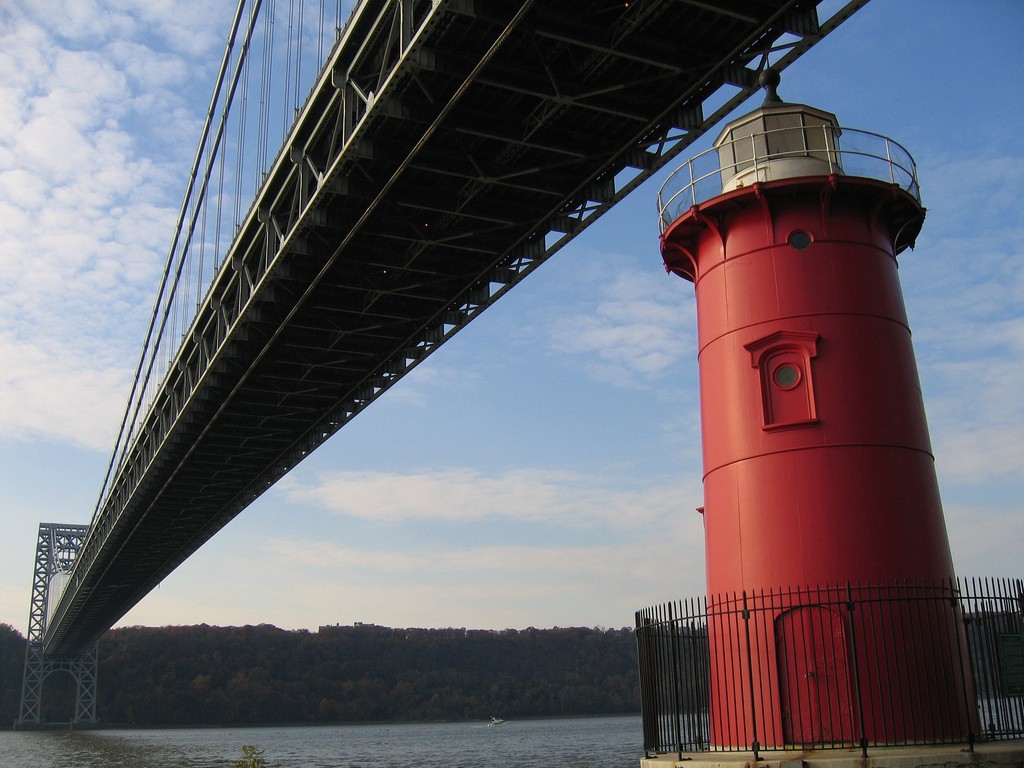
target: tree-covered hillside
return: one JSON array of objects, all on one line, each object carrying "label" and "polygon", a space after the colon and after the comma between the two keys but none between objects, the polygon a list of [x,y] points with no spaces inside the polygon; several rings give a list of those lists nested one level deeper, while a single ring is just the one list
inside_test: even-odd
[{"label": "tree-covered hillside", "polygon": [[0,727],[7,726],[17,717],[20,698],[25,651],[25,641],[22,635],[8,624],[0,624]]},{"label": "tree-covered hillside", "polygon": [[[397,720],[444,720],[485,719],[493,714],[508,717],[628,713],[640,710],[633,631],[574,628],[539,630],[394,629],[368,625],[321,628],[320,632],[285,631],[269,625],[221,628],[203,625],[190,627],[126,628],[109,631],[100,642],[99,713],[103,722],[148,725],[266,723],[316,723]],[[10,627],[0,631],[0,671],[3,675],[4,715],[9,723],[16,713],[24,642]],[[7,691],[14,693],[9,711]]]}]

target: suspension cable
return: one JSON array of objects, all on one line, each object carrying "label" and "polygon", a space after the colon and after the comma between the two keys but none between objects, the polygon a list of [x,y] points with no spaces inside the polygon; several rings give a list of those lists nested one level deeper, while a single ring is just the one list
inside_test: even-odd
[{"label": "suspension cable", "polygon": [[125,431],[139,385],[141,373],[144,366],[166,288],[178,241],[208,136],[236,37],[241,21],[246,0],[238,0],[237,6],[221,63],[216,84],[204,125],[179,215],[174,236],[166,259],[162,278],[151,316],[132,386],[119,429],[94,512],[94,517],[99,511],[109,484],[113,469],[125,438]]}]

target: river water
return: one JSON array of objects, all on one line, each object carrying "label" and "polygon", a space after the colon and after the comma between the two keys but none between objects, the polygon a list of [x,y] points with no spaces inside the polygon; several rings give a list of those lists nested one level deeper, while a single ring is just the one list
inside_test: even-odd
[{"label": "river water", "polygon": [[567,768],[636,768],[643,754],[641,721],[638,716],[592,718],[512,721],[497,727],[474,723],[351,725],[294,727],[15,732],[0,732],[0,765],[4,768],[231,768],[242,756],[242,745],[253,745],[261,750],[269,768],[536,768],[540,766],[563,766]]}]

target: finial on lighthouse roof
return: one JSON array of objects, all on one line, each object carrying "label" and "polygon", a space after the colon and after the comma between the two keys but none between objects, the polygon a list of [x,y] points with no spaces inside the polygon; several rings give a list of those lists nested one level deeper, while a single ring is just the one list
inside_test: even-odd
[{"label": "finial on lighthouse roof", "polygon": [[759,74],[758,82],[760,86],[764,88],[765,92],[765,97],[762,106],[766,106],[783,103],[777,93],[777,87],[781,80],[780,74],[774,69],[767,67]]}]

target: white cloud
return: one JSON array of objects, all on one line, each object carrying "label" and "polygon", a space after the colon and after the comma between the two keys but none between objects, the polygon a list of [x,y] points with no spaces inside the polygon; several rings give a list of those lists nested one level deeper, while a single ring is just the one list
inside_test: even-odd
[{"label": "white cloud", "polygon": [[[230,601],[231,620],[240,623],[265,621],[288,627],[314,627],[322,623],[364,621],[393,626],[456,626],[498,628],[510,627],[588,625],[622,626],[632,624],[633,611],[657,601],[698,594],[703,591],[703,560],[700,541],[686,541],[683,534],[695,532],[682,524],[669,531],[648,531],[642,542],[589,546],[499,546],[434,548],[403,552],[342,546],[321,540],[294,538],[269,541],[252,563],[232,563],[233,572],[250,572],[249,583],[259,588],[237,591]],[[166,610],[186,610],[175,586],[164,596],[155,593],[151,600],[174,600]],[[222,608],[211,612],[216,623],[229,623]],[[141,605],[126,622],[139,621],[146,604]],[[679,557],[679,551],[696,552],[693,556]],[[155,602],[148,610],[161,615]],[[144,623],[167,623],[151,617]]]},{"label": "white cloud", "polygon": [[938,157],[922,168],[929,213],[916,253],[902,257],[901,269],[928,411],[933,444],[943,487],[983,487],[998,479],[1014,480],[1024,475],[1024,282],[1024,223],[1017,214],[1017,190],[1024,182],[1024,156],[1007,155],[1002,147],[966,154],[961,146],[957,157]]},{"label": "white cloud", "polygon": [[691,287],[682,281],[656,272],[643,272],[613,267],[614,261],[606,258],[608,269],[589,267],[600,273],[602,279],[597,288],[599,299],[585,310],[578,309],[553,318],[549,331],[549,343],[557,352],[578,356],[583,366],[597,378],[619,386],[644,387],[662,378],[669,368],[681,360],[695,355],[695,323]]},{"label": "white cloud", "polygon": [[996,576],[1017,578],[1021,576],[1019,543],[1024,537],[1024,517],[1020,513],[1019,498],[1012,498],[1006,506],[969,504],[946,504],[947,525],[958,575],[968,577]]},{"label": "white cloud", "polygon": [[663,518],[667,511],[678,508],[682,482],[665,485],[648,485],[635,490],[625,478],[590,475],[555,469],[522,468],[491,475],[469,468],[432,470],[406,474],[369,471],[325,473],[312,483],[286,478],[279,486],[291,503],[309,503],[347,517],[394,525],[406,521],[490,521],[543,522],[582,527],[603,525],[615,528],[632,527]]},{"label": "white cloud", "polygon": [[935,450],[943,468],[944,479],[961,484],[983,485],[999,477],[1018,478],[1024,476],[1024,396],[1021,391],[1024,380],[1024,344],[1010,339],[1024,328],[1024,318],[1010,325],[1016,326],[1009,335],[999,334],[998,327],[991,329],[1006,342],[992,350],[980,349],[970,356],[935,364],[934,368],[942,388],[942,394],[930,402]]},{"label": "white cloud", "polygon": [[[197,132],[193,118],[177,121],[191,92],[181,86],[189,74],[185,56],[211,44],[208,30],[193,36],[184,29],[209,30],[183,3],[99,4],[78,0],[67,3],[31,3],[0,10],[0,221],[0,429],[8,440],[42,436],[102,449],[109,447],[128,391],[128,378],[136,360],[167,248]],[[175,30],[160,25],[173,20]]]},{"label": "white cloud", "polygon": [[[551,528],[530,520],[528,532],[516,543],[506,543],[507,526],[501,521],[486,524],[493,535],[486,543],[472,543],[459,533],[473,522],[454,522],[451,536],[401,537],[390,522],[368,539],[346,544],[348,526],[357,527],[358,521],[331,522],[332,535],[319,535],[295,527],[282,534],[248,531],[253,522],[231,527],[193,557],[121,621],[120,625],[210,622],[216,624],[272,623],[287,628],[314,627],[325,623],[362,621],[394,626],[459,626],[488,628],[585,625],[623,626],[631,624],[634,611],[653,603],[702,593],[704,576],[703,535],[700,516],[691,509],[678,510],[679,490],[664,488],[654,495],[656,509],[645,517],[626,517],[611,537],[551,536]],[[277,519],[284,494],[276,489],[267,510],[254,514]],[[315,515],[286,504],[290,520],[313,522]]]},{"label": "white cloud", "polygon": [[517,583],[535,582],[545,584],[561,581],[583,583],[606,578],[611,564],[624,566],[615,570],[616,578],[631,577],[644,567],[641,563],[626,557],[625,550],[609,546],[497,546],[430,548],[400,552],[388,549],[355,548],[321,540],[279,539],[268,543],[268,550],[274,558],[340,574],[358,572],[370,580],[386,582],[403,580],[408,574],[422,572],[429,581],[446,581],[473,573],[474,582],[492,584],[513,580]]},{"label": "white cloud", "polygon": [[123,402],[127,388],[127,379],[123,370],[112,361],[90,356],[90,349],[76,349],[55,341],[51,343],[16,338],[8,333],[0,332],[0,415],[0,426],[8,438],[36,436],[55,438],[71,443],[102,449],[113,445],[119,412],[118,403]]}]

